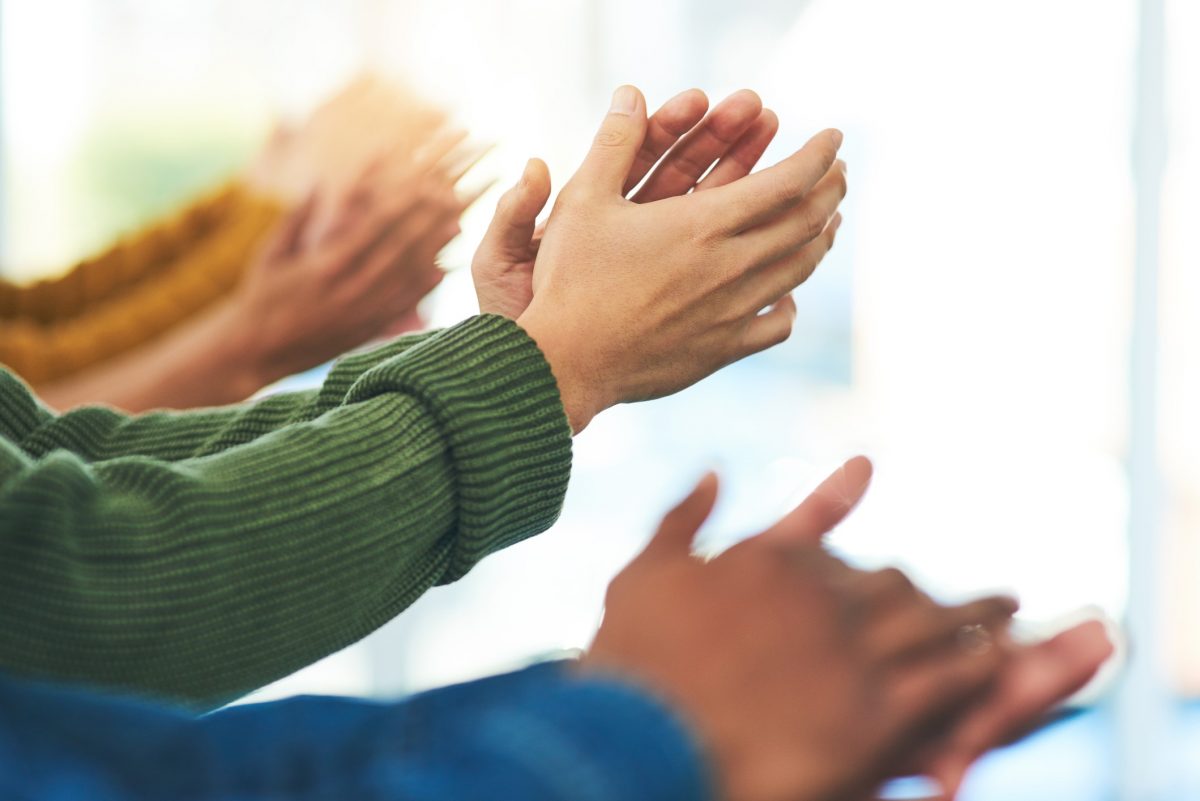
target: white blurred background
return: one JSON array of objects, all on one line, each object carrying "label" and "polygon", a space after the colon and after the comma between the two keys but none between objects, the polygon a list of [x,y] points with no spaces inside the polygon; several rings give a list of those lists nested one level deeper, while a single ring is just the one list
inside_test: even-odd
[{"label": "white blurred background", "polygon": [[[707,541],[716,548],[765,524],[845,457],[863,451],[878,464],[874,489],[834,543],[863,564],[897,562],[950,599],[1002,587],[1018,592],[1034,629],[1093,605],[1123,623],[1137,648],[1125,679],[1098,688],[1077,714],[984,764],[963,795],[975,801],[1154,801],[1200,797],[1200,322],[1200,4],[1188,0],[748,0],[345,0],[3,0],[0,4],[3,274],[25,278],[53,272],[228,175],[249,158],[278,118],[296,117],[365,68],[401,75],[455,112],[479,139],[499,143],[479,172],[512,182],[529,155],[545,157],[559,185],[576,166],[616,84],[636,83],[654,104],[695,85],[715,99],[749,85],[782,117],[782,132],[766,161],[776,160],[826,125],[844,129],[852,188],[837,249],[798,295],[798,333],[788,345],[724,372],[673,399],[610,411],[577,440],[571,490],[561,522],[547,534],[488,560],[458,585],[432,592],[401,618],[359,644],[261,693],[334,692],[387,696],[483,674],[589,641],[606,581],[642,543],[663,510],[708,466],[720,469],[726,491]],[[466,265],[493,206],[485,198],[443,257],[452,274],[428,305],[434,322],[451,323],[475,311]]]}]

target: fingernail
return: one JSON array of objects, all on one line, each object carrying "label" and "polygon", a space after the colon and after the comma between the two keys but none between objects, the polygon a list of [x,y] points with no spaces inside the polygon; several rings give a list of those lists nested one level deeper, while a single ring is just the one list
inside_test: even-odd
[{"label": "fingernail", "polygon": [[632,115],[636,108],[637,102],[637,97],[636,92],[633,87],[626,85],[620,87],[614,92],[610,109],[610,114],[628,115]]},{"label": "fingernail", "polygon": [[834,128],[831,132],[831,137],[834,144],[835,148],[840,148],[843,142],[844,137],[842,132]]}]

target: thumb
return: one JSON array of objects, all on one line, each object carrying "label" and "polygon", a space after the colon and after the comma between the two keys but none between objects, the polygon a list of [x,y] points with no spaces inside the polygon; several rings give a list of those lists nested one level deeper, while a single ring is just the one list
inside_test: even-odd
[{"label": "thumb", "polygon": [[709,471],[700,481],[688,496],[665,516],[658,530],[646,547],[639,558],[666,558],[690,555],[693,541],[698,530],[711,513],[716,501],[718,486],[716,474]]},{"label": "thumb", "polygon": [[590,151],[572,180],[593,191],[610,194],[621,195],[624,184],[645,138],[647,130],[646,104],[642,93],[634,87],[626,85],[618,88],[613,95],[610,108],[594,140]]},{"label": "thumb", "polygon": [[495,214],[481,242],[479,251],[493,257],[511,256],[518,259],[525,258],[531,245],[536,225],[537,218],[547,203],[551,189],[550,175],[546,164],[539,159],[530,159],[519,181],[501,197]]},{"label": "thumb", "polygon": [[820,486],[799,505],[776,524],[760,536],[765,540],[785,543],[810,545],[819,543],[826,534],[843,521],[862,499],[870,483],[874,467],[865,456],[858,456],[849,460],[822,482]]}]

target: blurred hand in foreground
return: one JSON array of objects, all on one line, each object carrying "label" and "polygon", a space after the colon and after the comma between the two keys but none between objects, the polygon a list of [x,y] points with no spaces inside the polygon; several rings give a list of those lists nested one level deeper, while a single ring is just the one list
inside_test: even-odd
[{"label": "blurred hand in foreground", "polygon": [[[1007,655],[996,681],[952,724],[933,734],[896,776],[918,774],[932,778],[942,786],[942,799],[954,799],[971,765],[990,750],[1010,743],[1042,722],[1055,709],[1091,681],[1115,651],[1102,622],[1092,621],[1077,625],[1043,642],[1024,645],[1015,643],[1005,632],[993,643]],[[805,504],[825,517],[810,525],[778,529],[772,536],[783,544],[816,545],[861,498],[872,477],[872,465],[866,458],[859,457],[848,462],[816,491]]]},{"label": "blurred hand in foreground", "polygon": [[398,321],[412,318],[421,299],[439,283],[443,275],[435,260],[441,249],[460,232],[459,217],[477,195],[463,199],[454,190],[463,168],[457,138],[451,137],[425,149],[419,158],[405,162],[394,157],[376,162],[347,193],[332,200],[330,213],[321,214],[321,199],[315,195],[293,212],[266,246],[235,297],[239,317],[249,325],[245,346],[256,356],[258,380],[271,380],[319,364],[391,331]]},{"label": "blurred hand in foreground", "polygon": [[585,674],[606,674],[633,681],[660,695],[691,724],[711,759],[722,796],[734,801],[857,801],[904,768],[931,735],[955,723],[1002,678],[1009,658],[1002,648],[963,647],[964,629],[999,638],[1017,607],[1012,598],[992,597],[959,606],[941,606],[919,591],[898,571],[865,572],[851,568],[819,547],[820,536],[839,522],[857,499],[829,492],[830,482],[768,531],[735,546],[708,562],[691,554],[692,539],[713,508],[717,489],[715,477],[709,475],[664,521],[649,545],[610,585],[603,624],[578,669]]}]

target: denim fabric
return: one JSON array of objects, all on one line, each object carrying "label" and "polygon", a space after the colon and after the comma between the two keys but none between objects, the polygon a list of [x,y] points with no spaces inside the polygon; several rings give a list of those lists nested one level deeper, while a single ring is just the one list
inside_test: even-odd
[{"label": "denim fabric", "polygon": [[567,801],[707,801],[712,797],[705,765],[692,738],[668,710],[649,697],[619,682],[575,679],[559,662],[432,691],[393,704],[317,696],[229,708],[199,718],[152,704],[0,678],[0,799],[7,801],[259,801],[490,800]]}]

